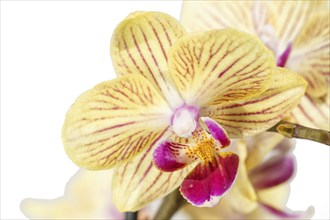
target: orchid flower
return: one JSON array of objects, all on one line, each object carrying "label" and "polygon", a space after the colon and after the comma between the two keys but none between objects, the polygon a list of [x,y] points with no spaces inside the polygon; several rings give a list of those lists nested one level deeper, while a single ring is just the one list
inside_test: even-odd
[{"label": "orchid flower", "polygon": [[302,75],[308,83],[306,94],[302,99],[301,103],[293,111],[290,120],[305,126],[330,130],[330,121],[329,117],[330,106],[329,102],[330,44],[330,26],[329,1],[308,1],[292,0],[290,1],[185,1],[182,8],[181,20],[183,24],[188,31],[204,31],[213,29],[233,27],[245,32],[258,36],[273,52],[276,58],[277,65],[281,67],[285,67]]},{"label": "orchid flower", "polygon": [[192,34],[187,34],[179,22],[167,14],[155,12],[138,12],[130,15],[116,27],[112,38],[110,52],[118,78],[101,83],[81,95],[68,111],[63,128],[62,137],[65,149],[69,157],[79,166],[93,170],[116,168],[112,184],[114,201],[120,211],[135,211],[156,199],[164,196],[179,186],[183,197],[196,206],[214,206],[227,191],[235,180],[238,166],[238,155],[223,149],[230,144],[230,138],[255,135],[268,129],[291,111],[299,102],[305,91],[306,83],[300,76],[285,69],[277,67],[272,52],[256,37],[232,29],[216,30]]},{"label": "orchid flower", "polygon": [[[91,171],[83,169],[80,169],[75,175],[71,177],[66,186],[64,195],[58,198],[50,200],[42,199],[24,199],[21,204],[21,209],[24,215],[30,219],[103,219],[124,220],[125,218],[124,213],[120,213],[115,207],[111,199],[111,189],[109,186],[112,180],[113,170],[97,171]],[[155,212],[149,207],[141,209],[138,215],[138,220],[145,220],[150,219],[152,211]]]},{"label": "orchid flower", "polygon": [[[292,151],[294,143],[287,139],[283,139],[263,160],[258,160],[253,168],[248,168],[246,158],[250,154],[249,150],[255,148],[256,141],[253,137],[248,143],[240,142],[235,143],[230,147],[235,147],[238,151],[241,162],[237,179],[228,193],[223,199],[218,206],[211,209],[196,208],[191,206],[186,206],[183,210],[187,213],[194,219],[282,219],[310,219],[314,212],[313,207],[309,207],[306,211],[292,211],[285,207],[289,194],[289,182],[292,178],[295,172],[295,159]],[[269,136],[264,136],[265,140],[269,140]]]}]

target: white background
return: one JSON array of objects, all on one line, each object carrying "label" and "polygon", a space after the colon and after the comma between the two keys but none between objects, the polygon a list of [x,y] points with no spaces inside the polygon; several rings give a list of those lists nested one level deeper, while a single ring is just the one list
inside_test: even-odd
[{"label": "white background", "polygon": [[[161,1],[155,2],[101,1],[97,2],[87,1],[57,1],[14,2],[2,1],[1,6],[1,219],[25,219],[19,209],[20,201],[26,197],[39,198],[54,198],[63,194],[65,184],[78,168],[68,159],[63,149],[60,135],[65,113],[70,105],[79,94],[102,81],[111,79],[115,77],[110,58],[109,51],[110,37],[116,25],[130,13],[139,10],[146,11],[150,10],[166,12],[178,19],[182,2],[178,1],[165,2]],[[298,173],[292,184],[292,194],[289,201],[288,206],[294,210],[304,210],[311,204],[317,209],[314,219],[329,219],[329,147],[307,141],[299,141],[295,151],[298,163]]]}]

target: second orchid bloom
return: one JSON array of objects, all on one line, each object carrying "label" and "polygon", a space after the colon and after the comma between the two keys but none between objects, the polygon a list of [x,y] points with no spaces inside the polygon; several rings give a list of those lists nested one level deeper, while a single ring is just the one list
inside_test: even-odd
[{"label": "second orchid bloom", "polygon": [[239,159],[237,155],[226,150],[231,138],[255,135],[270,128],[293,109],[298,104],[306,89],[306,82],[298,75],[276,65],[273,53],[254,36],[231,29],[216,30],[199,33],[187,34],[178,21],[166,14],[154,12],[139,12],[129,15],[116,29],[111,40],[111,56],[118,78],[101,83],[81,95],[68,111],[62,133],[63,141],[68,156],[80,167],[95,170],[115,168],[113,180],[113,199],[120,211],[138,210],[148,203],[169,193],[179,186],[182,194],[191,204],[198,206],[214,206],[230,188],[237,174]]}]

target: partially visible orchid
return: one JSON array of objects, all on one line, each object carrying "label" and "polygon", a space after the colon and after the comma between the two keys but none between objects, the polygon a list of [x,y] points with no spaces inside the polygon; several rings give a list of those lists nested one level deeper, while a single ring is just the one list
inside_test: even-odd
[{"label": "partially visible orchid", "polygon": [[[292,211],[285,207],[289,194],[289,182],[292,178],[295,172],[295,159],[293,155],[292,150],[294,143],[290,143],[289,139],[284,139],[271,151],[261,160],[256,160],[253,168],[248,167],[246,158],[250,154],[249,150],[255,148],[256,140],[252,139],[247,142],[243,142],[235,143],[232,147],[237,148],[241,161],[237,179],[228,193],[223,199],[218,206],[211,209],[203,209],[190,206],[186,206],[184,210],[187,213],[194,219],[276,219],[280,220],[285,219],[310,219],[315,210],[311,207],[304,211]],[[269,136],[265,135],[265,141],[269,140]]]},{"label": "partially visible orchid", "polygon": [[138,210],[148,203],[169,193],[179,186],[182,194],[189,202],[196,206],[214,206],[230,188],[235,179],[238,167],[238,155],[225,149],[230,143],[230,138],[255,135],[270,128],[293,109],[298,103],[305,92],[306,82],[298,75],[277,67],[272,53],[256,37],[232,29],[216,30],[192,34],[186,34],[179,22],[166,14],[154,12],[138,12],[130,15],[116,28],[111,41],[111,55],[114,66],[119,78],[101,83],[80,96],[68,111],[62,133],[63,142],[68,156],[79,166],[94,170],[115,168],[113,183],[113,199],[120,211]]},{"label": "partially visible orchid", "polygon": [[65,191],[63,196],[52,200],[40,199],[24,199],[21,204],[21,209],[25,216],[31,219],[124,219],[124,214],[117,211],[111,201],[111,183],[113,171],[112,170],[100,171],[90,171],[81,169],[69,180],[66,186]]},{"label": "partially visible orchid", "polygon": [[[113,170],[99,171],[91,171],[83,169],[80,169],[68,182],[65,189],[64,195],[55,199],[50,200],[46,199],[24,199],[21,204],[21,209],[25,216],[31,219],[96,219],[119,220],[125,220],[125,215],[117,210],[111,199],[111,185]],[[138,220],[146,220],[150,219],[154,211],[151,207],[146,207],[138,212]]]},{"label": "partially visible orchid", "polygon": [[308,83],[306,94],[302,99],[301,103],[293,111],[291,120],[305,126],[330,130],[330,121],[329,117],[330,106],[329,102],[330,64],[330,24],[329,1],[321,0],[310,0],[303,1],[299,0],[281,1],[259,1],[185,1],[182,8],[181,21],[185,28],[190,32],[232,27],[257,36],[272,50],[276,58],[277,65],[281,67],[285,67],[302,75]]}]

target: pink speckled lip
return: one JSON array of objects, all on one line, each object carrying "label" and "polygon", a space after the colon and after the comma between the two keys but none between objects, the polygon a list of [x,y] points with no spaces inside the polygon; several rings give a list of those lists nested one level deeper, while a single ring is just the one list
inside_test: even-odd
[{"label": "pink speckled lip", "polygon": [[230,188],[234,181],[237,173],[239,161],[238,155],[231,153],[221,153],[218,155],[214,156],[213,162],[205,163],[201,163],[195,167],[195,168],[184,180],[180,188],[181,194],[192,204],[196,206],[207,207],[211,207],[217,204],[221,198]]},{"label": "pink speckled lip", "polygon": [[[165,172],[172,172],[181,169],[195,161],[200,161],[197,165],[183,181],[180,189],[183,196],[192,204],[196,206],[207,207],[213,207],[219,202],[221,198],[229,189],[233,183],[237,174],[239,160],[238,155],[231,152],[220,152],[220,148],[226,147],[230,144],[230,140],[226,132],[217,122],[210,118],[206,117],[201,117],[201,119],[205,124],[211,135],[207,134],[200,124],[193,135],[203,136],[202,140],[192,138],[192,143],[181,143],[171,142],[171,140],[164,140],[158,143],[158,145],[153,154],[153,164],[159,169]],[[198,111],[195,107],[187,106],[183,106],[178,110],[187,109],[187,108],[191,111],[193,116],[198,117]]]}]

